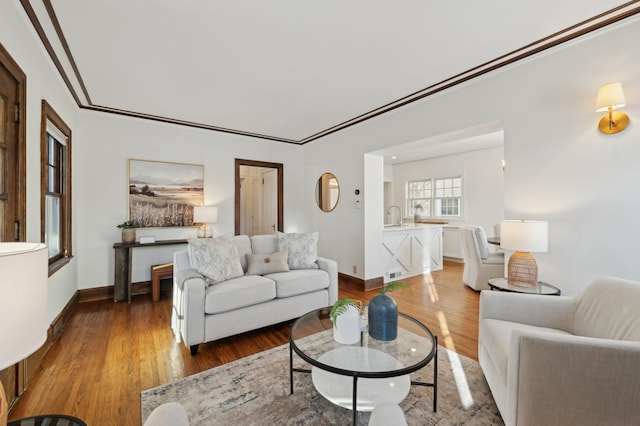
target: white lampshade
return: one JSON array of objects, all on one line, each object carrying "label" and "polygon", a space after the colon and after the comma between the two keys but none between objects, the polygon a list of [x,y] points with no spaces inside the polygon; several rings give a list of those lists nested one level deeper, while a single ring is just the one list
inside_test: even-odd
[{"label": "white lampshade", "polygon": [[501,226],[500,237],[501,241],[500,248],[522,252],[546,252],[548,249],[548,222],[544,221],[512,220],[506,220],[501,222]]},{"label": "white lampshade", "polygon": [[48,325],[47,317],[48,263],[48,251],[46,245],[39,243],[15,243],[0,243],[0,339],[2,347],[0,351],[0,371],[15,364],[35,352],[46,341]]},{"label": "white lampshade", "polygon": [[621,83],[616,82],[601,86],[598,92],[596,104],[596,111],[607,111],[610,106],[614,109],[625,107],[625,99]]},{"label": "white lampshade", "polygon": [[213,206],[194,206],[194,223],[217,223],[218,217],[218,208]]}]

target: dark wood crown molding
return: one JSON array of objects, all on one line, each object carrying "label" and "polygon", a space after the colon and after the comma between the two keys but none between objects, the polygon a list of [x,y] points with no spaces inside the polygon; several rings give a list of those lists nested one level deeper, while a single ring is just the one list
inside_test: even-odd
[{"label": "dark wood crown molding", "polygon": [[618,22],[640,13],[640,0],[633,0],[536,41],[506,54],[384,105],[304,138],[297,140],[271,135],[267,135],[177,119],[93,104],[63,33],[50,0],[42,0],[77,80],[87,101],[86,105],[82,102],[65,71],[31,5],[31,0],[20,0],[34,28],[71,94],[80,108],[106,113],[116,114],[138,118],[232,134],[280,142],[303,145],[389,112],[504,67]]}]

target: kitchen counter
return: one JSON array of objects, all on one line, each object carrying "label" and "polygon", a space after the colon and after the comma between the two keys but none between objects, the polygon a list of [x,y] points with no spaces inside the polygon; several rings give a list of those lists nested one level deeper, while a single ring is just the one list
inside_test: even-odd
[{"label": "kitchen counter", "polygon": [[413,229],[425,229],[437,227],[437,228],[441,228],[444,224],[422,223],[416,223],[411,222],[407,223],[403,223],[402,225],[392,224],[388,224],[383,226],[383,231],[395,231],[404,230],[409,231]]}]

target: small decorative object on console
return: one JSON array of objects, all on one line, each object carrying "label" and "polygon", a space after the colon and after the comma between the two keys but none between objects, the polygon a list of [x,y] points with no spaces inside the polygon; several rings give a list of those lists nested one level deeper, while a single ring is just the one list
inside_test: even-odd
[{"label": "small decorative object on console", "polygon": [[368,310],[368,323],[370,336],[378,340],[385,341],[390,341],[396,339],[398,326],[398,309],[397,304],[394,299],[387,295],[386,293],[402,288],[409,288],[410,286],[401,282],[391,282],[381,289],[378,295],[374,297],[369,301]]},{"label": "small decorative object on console", "polygon": [[122,244],[131,244],[135,243],[136,237],[136,230],[139,226],[139,224],[133,221],[126,221],[116,226],[122,230]]}]

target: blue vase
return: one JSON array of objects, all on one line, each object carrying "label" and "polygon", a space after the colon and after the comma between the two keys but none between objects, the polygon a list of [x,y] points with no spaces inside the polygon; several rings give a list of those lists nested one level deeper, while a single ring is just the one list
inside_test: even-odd
[{"label": "blue vase", "polygon": [[389,341],[393,340],[397,337],[398,319],[398,310],[396,301],[385,294],[380,294],[370,299],[368,307],[368,318],[369,332],[370,336],[378,340],[385,341]]}]

